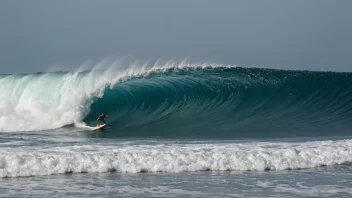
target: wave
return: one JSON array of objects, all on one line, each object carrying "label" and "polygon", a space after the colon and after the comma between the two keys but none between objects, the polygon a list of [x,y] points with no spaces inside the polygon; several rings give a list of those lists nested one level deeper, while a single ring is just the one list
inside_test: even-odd
[{"label": "wave", "polygon": [[176,137],[224,137],[228,138],[249,137],[259,138],[267,137],[308,136],[333,135],[348,135],[352,125],[352,91],[350,87],[352,80],[352,73],[293,71],[253,68],[244,68],[232,66],[216,65],[178,64],[173,64],[145,66],[133,66],[121,68],[112,67],[76,72],[61,72],[13,75],[0,76],[0,132],[48,130],[58,128],[73,124],[77,126],[94,126],[98,115],[105,112],[109,115],[107,120],[112,129],[111,136],[138,136],[148,137],[153,136]]},{"label": "wave", "polygon": [[206,171],[258,171],[281,170],[301,169],[318,167],[322,166],[344,164],[350,164],[352,160],[352,140],[340,140],[338,141],[324,141],[306,142],[302,143],[296,142],[287,143],[281,142],[275,143],[271,142],[231,143],[179,144],[163,142],[156,145],[135,145],[123,144],[119,145],[106,143],[102,144],[53,147],[34,149],[23,151],[23,147],[19,148],[10,147],[1,149],[0,154],[0,177],[14,177],[89,172],[125,172],[129,173],[148,172],[183,172]]}]

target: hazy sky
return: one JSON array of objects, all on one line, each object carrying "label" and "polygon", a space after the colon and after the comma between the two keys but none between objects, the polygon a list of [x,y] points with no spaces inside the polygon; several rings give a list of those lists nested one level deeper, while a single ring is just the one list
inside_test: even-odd
[{"label": "hazy sky", "polygon": [[211,60],[226,64],[291,69],[352,71],[352,0],[294,0],[290,1],[252,0],[227,0],[214,1],[200,0],[149,1],[87,0],[63,0],[59,1],[35,0],[1,0],[0,5],[0,73],[9,73],[47,71],[51,66],[59,63],[68,67],[77,67],[86,60],[98,61],[105,57],[112,56],[118,57],[127,56],[137,60],[162,59],[172,58],[181,60],[186,57],[196,61]]}]

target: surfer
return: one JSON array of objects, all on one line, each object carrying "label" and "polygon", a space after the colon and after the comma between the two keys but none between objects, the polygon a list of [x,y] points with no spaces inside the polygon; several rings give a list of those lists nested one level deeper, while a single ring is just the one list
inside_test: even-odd
[{"label": "surfer", "polygon": [[101,114],[97,120],[98,121],[98,125],[100,125],[100,122],[104,122],[102,123],[106,124],[105,119],[107,116],[108,115],[102,114]]}]

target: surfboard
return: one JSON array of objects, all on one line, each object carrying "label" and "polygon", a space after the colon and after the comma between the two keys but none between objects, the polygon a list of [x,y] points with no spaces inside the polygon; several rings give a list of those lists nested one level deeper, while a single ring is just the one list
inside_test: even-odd
[{"label": "surfboard", "polygon": [[96,128],[92,130],[96,130],[104,128],[106,125],[107,124],[101,124],[103,125],[98,125],[95,127]]}]

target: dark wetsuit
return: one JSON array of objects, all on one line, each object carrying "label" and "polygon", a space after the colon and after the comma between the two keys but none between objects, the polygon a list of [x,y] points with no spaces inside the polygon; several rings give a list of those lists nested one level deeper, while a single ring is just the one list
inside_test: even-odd
[{"label": "dark wetsuit", "polygon": [[102,122],[105,124],[106,124],[106,123],[104,119],[105,119],[106,115],[100,115],[98,119],[97,120],[99,125],[101,121]]}]

